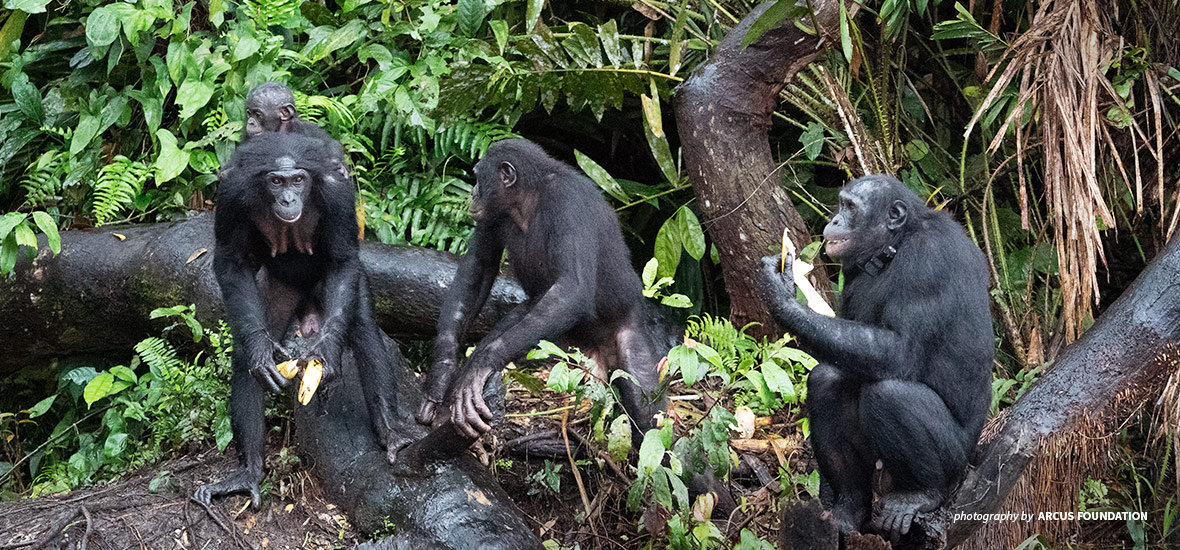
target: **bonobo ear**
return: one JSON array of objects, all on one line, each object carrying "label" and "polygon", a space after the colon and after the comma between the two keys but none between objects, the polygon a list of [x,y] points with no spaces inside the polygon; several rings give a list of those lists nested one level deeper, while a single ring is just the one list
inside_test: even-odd
[{"label": "bonobo ear", "polygon": [[288,103],[280,107],[279,112],[281,121],[289,121],[296,117],[295,105]]},{"label": "bonobo ear", "polygon": [[500,163],[498,170],[499,176],[504,187],[510,187],[516,183],[517,179],[517,173],[515,168],[509,161],[504,161]]},{"label": "bonobo ear", "polygon": [[889,230],[894,230],[904,226],[907,220],[908,208],[905,202],[901,200],[895,200],[890,206],[888,214],[887,226]]}]

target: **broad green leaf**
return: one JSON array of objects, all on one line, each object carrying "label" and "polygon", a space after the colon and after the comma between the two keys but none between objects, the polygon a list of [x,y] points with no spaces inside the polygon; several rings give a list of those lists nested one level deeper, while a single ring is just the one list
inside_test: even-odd
[{"label": "broad green leaf", "polygon": [[10,10],[20,10],[29,14],[33,14],[44,13],[50,0],[4,0],[3,6]]},{"label": "broad green leaf", "polygon": [[185,119],[190,118],[196,114],[198,110],[205,106],[211,98],[214,90],[212,85],[199,79],[191,75],[180,86],[177,92],[176,99],[176,103],[181,106],[180,118]]},{"label": "broad green leaf", "polygon": [[795,395],[793,379],[780,367],[772,361],[767,361],[760,365],[764,380],[769,390],[782,394],[786,402],[792,403],[797,400]]},{"label": "broad green leaf", "polygon": [[526,21],[525,32],[531,32],[535,28],[539,20],[542,8],[545,0],[527,0],[526,17],[525,16]]},{"label": "broad green leaf", "polygon": [[135,383],[138,379],[134,372],[130,368],[120,365],[111,368],[109,372],[117,378],[128,382]]},{"label": "broad green leaf", "polygon": [[687,296],[677,293],[662,297],[660,301],[665,306],[677,308],[691,308],[693,305],[692,301]]},{"label": "broad green leaf", "polygon": [[178,148],[176,139],[168,129],[161,129],[157,131],[156,136],[159,141],[160,152],[154,164],[157,184],[165,183],[177,177],[188,164],[190,155],[187,151]]},{"label": "broad green leaf", "polygon": [[83,392],[83,399],[89,407],[99,400],[107,396],[113,385],[115,380],[113,375],[109,372],[105,372],[100,374],[88,382]]},{"label": "broad green leaf", "polygon": [[126,450],[126,442],[128,434],[123,431],[118,433],[111,433],[107,438],[104,444],[104,457],[113,458],[122,456]]},{"label": "broad green leaf", "polygon": [[[844,2],[840,2],[839,16],[840,24],[840,35],[842,51],[846,61],[851,63],[852,57],[852,40],[849,25],[849,15]],[[781,3],[786,0],[780,0]]]},{"label": "broad green leaf", "polygon": [[7,238],[13,229],[27,219],[27,214],[16,212],[11,212],[0,216],[0,240]]},{"label": "broad green leaf", "polygon": [[642,280],[645,287],[649,287],[652,286],[656,278],[656,272],[658,268],[658,259],[652,258],[646,263],[642,273]]},{"label": "broad green leaf", "polygon": [[663,443],[659,428],[648,430],[644,435],[639,452],[639,457],[637,466],[640,478],[646,477],[661,467],[663,457],[666,449]]},{"label": "broad green leaf", "polygon": [[260,47],[259,41],[251,34],[242,34],[234,47],[232,59],[238,61],[248,58],[257,52]]},{"label": "broad green leaf", "polygon": [[28,76],[22,72],[17,75],[13,81],[11,91],[14,100],[20,110],[29,120],[37,125],[44,124],[44,109],[41,96],[37,89],[30,81]]},{"label": "broad green leaf", "polygon": [[598,36],[601,41],[607,57],[613,67],[621,67],[625,60],[623,51],[621,47],[619,34],[616,21],[612,19],[598,26]]},{"label": "broad green leaf", "polygon": [[667,182],[675,185],[679,183],[679,175],[665,134],[662,125],[662,116],[658,92],[653,83],[651,96],[645,95],[640,96],[642,109],[644,116],[644,129],[649,148]]},{"label": "broad green leaf", "polygon": [[224,413],[219,416],[218,422],[215,428],[215,438],[219,453],[224,451],[232,440],[233,434],[231,420],[229,415]]},{"label": "broad green leaf", "polygon": [[99,6],[86,19],[85,31],[87,40],[91,47],[104,47],[110,45],[118,36],[120,25],[119,19],[115,12],[104,6]]},{"label": "broad green leaf", "polygon": [[482,25],[485,18],[496,5],[486,0],[459,0],[457,5],[455,14],[460,32],[467,37],[474,37],[476,33]]},{"label": "broad green leaf", "polygon": [[805,153],[809,160],[816,160],[822,152],[824,141],[825,130],[823,124],[816,122],[811,122],[800,136],[800,141],[803,145]]},{"label": "broad green leaf", "polygon": [[777,403],[777,397],[767,386],[766,382],[761,372],[754,370],[746,372],[746,378],[752,382],[757,393],[765,406],[769,409],[773,409]]},{"label": "broad green leaf", "polygon": [[621,415],[612,420],[608,440],[608,452],[613,459],[620,462],[626,461],[632,445],[632,432],[629,421],[625,415]]},{"label": "broad green leaf", "polygon": [[680,67],[681,61],[681,57],[684,44],[682,39],[690,11],[686,5],[688,0],[682,0],[677,7],[677,17],[673,25],[672,32],[669,41],[670,48],[668,65],[670,74],[675,75]]},{"label": "broad green leaf", "polygon": [[[600,68],[602,67],[602,57],[598,39],[594,32],[588,25],[580,23],[575,23],[570,26],[573,36],[564,43],[571,52],[577,51],[585,66]],[[578,47],[570,49],[571,41]]]},{"label": "broad green leaf", "polygon": [[80,117],[71,140],[70,151],[70,155],[77,155],[89,146],[92,141],[97,135],[99,131],[100,119],[96,116],[83,113]]},{"label": "broad green leaf", "polygon": [[720,354],[711,347],[705,344],[698,342],[694,349],[697,354],[718,369],[723,369],[723,363]]},{"label": "broad green leaf", "polygon": [[47,412],[54,402],[58,394],[54,394],[40,401],[32,407],[29,410],[28,414],[29,418],[35,418],[40,416]]},{"label": "broad green leaf", "polygon": [[587,156],[575,149],[575,155],[577,163],[586,174],[605,191],[616,200],[623,203],[629,202],[629,197],[618,182],[603,168]]},{"label": "broad green leaf", "polygon": [[60,253],[61,245],[60,247],[61,240],[56,223],[49,214],[43,211],[34,211],[32,214],[33,219],[38,228],[46,235],[48,244],[54,254]]},{"label": "broad green leaf", "polygon": [[10,273],[14,268],[19,249],[16,243],[15,235],[10,233],[3,241],[0,245],[0,273]]},{"label": "broad green leaf", "polygon": [[675,215],[665,222],[658,231],[654,245],[654,256],[658,263],[657,275],[670,277],[674,274],[679,264],[683,248],[682,243],[675,227]]},{"label": "broad green leaf", "polygon": [[30,226],[26,223],[22,223],[14,228],[13,235],[15,235],[17,245],[29,246],[35,249],[37,245],[36,237]]},{"label": "broad green leaf", "polygon": [[495,38],[499,53],[503,55],[508,39],[508,26],[506,21],[499,19],[488,22],[489,23]]},{"label": "broad green leaf", "polygon": [[694,212],[686,205],[680,207],[676,215],[678,231],[685,250],[693,258],[698,261],[702,259],[706,251],[705,242],[705,236],[700,223]]}]

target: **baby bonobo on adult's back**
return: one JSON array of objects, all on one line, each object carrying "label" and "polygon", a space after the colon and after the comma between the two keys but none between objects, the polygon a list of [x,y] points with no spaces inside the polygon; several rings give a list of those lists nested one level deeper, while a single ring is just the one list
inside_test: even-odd
[{"label": "baby bonobo on adult's back", "polygon": [[340,178],[333,163],[334,153],[318,138],[290,132],[263,132],[237,147],[219,183],[215,224],[214,267],[234,342],[230,402],[231,422],[241,464],[240,469],[224,481],[200,487],[193,497],[206,504],[214,496],[248,490],[256,507],[260,504],[259,484],[262,478],[265,427],[263,391],[281,392],[291,382],[275,365],[290,358],[280,343],[295,324],[309,343],[304,349],[308,356],[322,359],[325,386],[340,369],[343,352],[350,350],[355,359],[372,425],[392,462],[397,450],[409,440],[396,427],[396,390],[391,367],[399,352],[395,345],[388,346],[373,318],[369,286],[358,255],[355,191],[352,180]]},{"label": "baby bonobo on adult's back", "polygon": [[845,276],[839,319],[818,314],[797,303],[791,276],[781,273],[779,257],[764,257],[759,280],[760,292],[778,323],[797,337],[820,362],[809,375],[807,400],[812,441],[821,477],[821,499],[841,532],[859,531],[870,515],[873,494],[872,479],[876,461],[881,459],[892,485],[879,499],[880,511],[870,527],[896,541],[908,532],[916,513],[937,509],[960,481],[986,419],[990,398],[993,337],[988,295],[988,276],[983,254],[948,213],[929,209],[917,195],[892,176],[872,175],[857,179],[841,190],[839,208],[824,231],[827,253],[841,262]]},{"label": "baby bonobo on adult's back", "polygon": [[[654,426],[654,415],[664,408],[663,390],[659,384],[651,336],[642,323],[642,283],[632,267],[616,215],[592,181],[566,164],[552,158],[533,142],[517,138],[493,144],[475,167],[477,181],[470,210],[477,227],[442,308],[434,348],[433,364],[418,420],[427,425],[436,420],[439,405],[450,407],[449,417],[458,431],[473,438],[489,430],[493,415],[482,396],[486,380],[545,339],[578,347],[606,373],[624,368],[636,381],[621,378],[618,383],[623,405],[640,432]],[[477,346],[473,354],[459,368],[459,341],[484,304],[499,270],[504,249],[516,275],[527,295],[527,300],[508,313]]]}]

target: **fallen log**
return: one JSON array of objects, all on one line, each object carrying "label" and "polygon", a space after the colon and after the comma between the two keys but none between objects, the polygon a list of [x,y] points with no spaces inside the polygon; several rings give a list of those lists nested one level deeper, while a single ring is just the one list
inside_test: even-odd
[{"label": "fallen log", "polygon": [[[129,349],[142,338],[160,332],[165,322],[147,318],[154,308],[194,303],[199,321],[211,327],[222,317],[221,296],[212,269],[214,240],[212,214],[201,214],[185,221],[62,232],[62,252],[55,257],[40,240],[39,254],[31,261],[22,255],[11,277],[0,277],[0,316],[7,330],[0,342],[0,378],[23,366],[68,353],[100,353]],[[428,338],[433,335],[442,298],[458,264],[455,255],[421,248],[362,242],[361,257],[371,280],[377,321],[386,332],[398,338]],[[475,337],[489,329],[491,323],[525,297],[517,283],[502,277],[495,284],[490,298],[473,329]]]}]

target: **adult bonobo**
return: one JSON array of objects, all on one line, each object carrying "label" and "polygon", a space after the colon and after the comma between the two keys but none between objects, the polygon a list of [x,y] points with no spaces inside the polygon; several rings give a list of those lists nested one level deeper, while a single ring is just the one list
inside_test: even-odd
[{"label": "adult bonobo", "polygon": [[391,366],[400,353],[395,346],[388,347],[372,316],[369,284],[359,260],[353,183],[333,176],[331,152],[317,139],[293,133],[273,132],[257,135],[237,148],[220,183],[215,218],[215,269],[234,342],[230,409],[235,441],[242,469],[224,481],[199,488],[193,498],[207,503],[213,496],[248,490],[256,507],[260,504],[259,483],[262,479],[264,427],[264,390],[279,392],[291,382],[279,373],[275,363],[289,358],[278,343],[297,321],[303,337],[309,340],[307,353],[323,359],[325,385],[335,375],[346,347],[354,354],[372,424],[391,461],[406,439],[396,427],[396,396]]},{"label": "adult bonobo", "polygon": [[985,421],[989,405],[993,336],[988,297],[988,278],[983,254],[948,213],[929,209],[920,198],[892,176],[869,175],[850,182],[839,194],[839,208],[824,232],[827,253],[841,262],[845,275],[839,319],[824,317],[797,303],[791,277],[779,271],[779,257],[765,257],[758,286],[774,317],[820,361],[809,376],[807,400],[812,440],[824,488],[820,494],[842,533],[859,530],[870,514],[874,465],[879,458],[891,478],[891,489],[880,498],[881,511],[871,528],[895,539],[908,532],[915,513],[936,509],[961,479]]},{"label": "adult bonobo", "polygon": [[[663,390],[659,384],[651,336],[642,324],[644,300],[641,281],[632,268],[616,214],[591,180],[567,165],[550,157],[538,145],[523,139],[511,139],[494,143],[475,167],[477,181],[470,210],[477,226],[441,311],[434,347],[434,360],[423,402],[417,416],[420,423],[432,424],[440,403],[449,406],[452,423],[460,433],[473,438],[489,430],[493,415],[481,394],[488,378],[547,338],[578,347],[606,372],[624,368],[635,380],[620,379],[618,385],[623,405],[638,431],[654,426],[653,416],[664,408]],[[479,344],[457,373],[459,340],[486,301],[506,250],[515,274],[529,298],[506,315]]]}]

